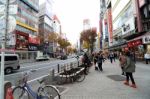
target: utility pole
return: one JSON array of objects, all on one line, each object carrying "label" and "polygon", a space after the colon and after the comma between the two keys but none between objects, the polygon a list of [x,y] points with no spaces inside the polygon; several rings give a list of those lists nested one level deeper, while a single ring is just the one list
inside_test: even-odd
[{"label": "utility pole", "polygon": [[4,58],[5,50],[5,46],[7,38],[6,35],[7,37],[7,31],[8,23],[7,25],[8,21],[8,11],[9,7],[8,9],[9,5],[9,0],[6,0],[6,3],[4,4],[5,6],[5,16],[4,14],[5,18],[5,23],[4,21],[5,26],[4,37],[3,36],[2,46],[1,59],[1,66],[0,79],[0,92],[1,90],[0,95],[0,99],[4,99],[4,65],[5,63]]}]

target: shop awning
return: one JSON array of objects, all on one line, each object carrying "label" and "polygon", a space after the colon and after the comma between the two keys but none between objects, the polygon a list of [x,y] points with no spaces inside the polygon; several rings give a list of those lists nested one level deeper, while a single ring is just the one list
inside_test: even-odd
[{"label": "shop awning", "polygon": [[109,50],[119,49],[120,48],[126,44],[126,41],[122,41],[124,42],[120,42],[110,47],[109,46]]},{"label": "shop awning", "polygon": [[146,36],[150,35],[150,32],[148,32],[143,35],[137,37],[131,40],[128,40],[127,43],[130,42],[135,41],[141,39],[145,36]]}]

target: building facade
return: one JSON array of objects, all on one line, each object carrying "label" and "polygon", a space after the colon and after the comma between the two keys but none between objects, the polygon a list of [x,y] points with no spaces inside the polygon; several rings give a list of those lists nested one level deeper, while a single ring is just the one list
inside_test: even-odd
[{"label": "building facade", "polygon": [[39,20],[39,34],[41,42],[40,46],[40,50],[44,52],[44,54],[51,54],[49,55],[53,54],[53,42],[50,42],[49,39],[49,35],[54,32],[53,25],[53,2],[54,4],[53,0],[47,0],[42,4],[40,5]]},{"label": "building facade", "polygon": [[[53,19],[53,27],[54,33],[55,33],[59,36],[61,36],[62,32],[61,31],[61,24],[59,19],[56,14],[55,16],[54,14]],[[54,42],[53,50],[55,54],[55,56],[59,55],[59,54],[61,51],[60,52],[61,48],[60,50],[59,45],[57,42]]]},{"label": "building facade", "polygon": [[[109,50],[122,51],[129,51],[138,59],[143,59],[144,55],[147,51],[150,52],[150,44],[149,40],[150,32],[150,21],[149,23],[150,15],[150,1],[148,0],[105,0],[106,10],[100,11],[103,12],[101,16],[101,28],[104,30],[101,30],[101,31],[104,36],[104,33],[108,30],[105,28],[109,28],[108,29],[109,47],[108,48]],[[103,22],[106,18],[107,20],[107,24],[104,22]],[[103,2],[105,1],[101,0],[103,4],[105,3]],[[106,12],[107,14],[107,15],[105,14]],[[103,18],[102,16],[103,14]]]},{"label": "building facade", "polygon": [[[39,0],[15,0],[14,5],[17,5],[17,13],[14,15],[9,15],[15,17],[15,24],[16,22],[15,28],[12,32],[8,32],[7,34],[8,40],[6,43],[6,47],[7,49],[11,49],[15,50],[15,52],[19,54],[20,58],[21,59],[25,59],[25,58],[29,59],[31,55],[31,53],[29,56],[29,52],[32,51],[36,51],[38,50],[38,46],[40,43],[40,41],[38,37],[38,20],[39,4]],[[14,24],[9,25],[12,27],[13,27]]]}]

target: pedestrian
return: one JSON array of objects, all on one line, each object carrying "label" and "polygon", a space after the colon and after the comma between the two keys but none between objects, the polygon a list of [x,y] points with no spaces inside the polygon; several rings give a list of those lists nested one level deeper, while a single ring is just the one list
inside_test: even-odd
[{"label": "pedestrian", "polygon": [[97,59],[98,66],[101,72],[102,71],[103,71],[102,65],[104,58],[103,60],[103,55],[101,50],[98,54],[98,61]]},{"label": "pedestrian", "polygon": [[123,69],[126,63],[126,58],[123,52],[120,52],[119,59],[119,66],[121,67],[122,73],[121,75],[125,75],[125,73]]},{"label": "pedestrian", "polygon": [[88,69],[91,64],[91,62],[86,52],[85,52],[83,56],[83,57],[82,61],[85,68],[84,71],[85,75],[87,75],[89,70]]},{"label": "pedestrian", "polygon": [[98,58],[98,57],[97,53],[95,53],[93,58],[94,66],[95,66],[95,70],[99,69],[96,67],[96,66]]},{"label": "pedestrian", "polygon": [[126,81],[124,83],[125,85],[129,85],[129,77],[132,83],[132,85],[130,85],[131,87],[136,88],[136,85],[134,80],[133,73],[135,72],[135,68],[136,68],[134,60],[132,59],[130,53],[128,52],[127,51],[125,57],[126,55],[126,64],[125,64],[123,69],[126,74]]},{"label": "pedestrian", "polygon": [[114,56],[113,52],[110,52],[109,57],[111,63],[113,63],[113,60]]},{"label": "pedestrian", "polygon": [[144,57],[146,64],[148,64],[150,60],[150,55],[147,51],[144,55]]}]

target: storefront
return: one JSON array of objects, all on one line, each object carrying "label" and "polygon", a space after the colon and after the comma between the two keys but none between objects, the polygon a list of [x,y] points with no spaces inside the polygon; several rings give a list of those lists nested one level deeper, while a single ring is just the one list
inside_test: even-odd
[{"label": "storefront", "polygon": [[28,48],[28,39],[29,35],[26,33],[21,32],[16,30],[16,48],[14,49],[19,50],[26,50],[27,52]]},{"label": "storefront", "polygon": [[142,40],[142,38],[141,38],[134,40],[130,41],[127,43],[127,47],[125,49],[131,52],[135,55],[136,60],[143,60],[144,58],[144,46]]},{"label": "storefront", "polygon": [[35,36],[29,35],[29,40],[28,51],[38,51],[38,47],[40,43],[40,42],[39,38]]},{"label": "storefront", "polygon": [[150,54],[150,35],[146,35],[148,36],[145,36],[142,38],[144,46],[145,46],[145,52],[149,52]]}]

